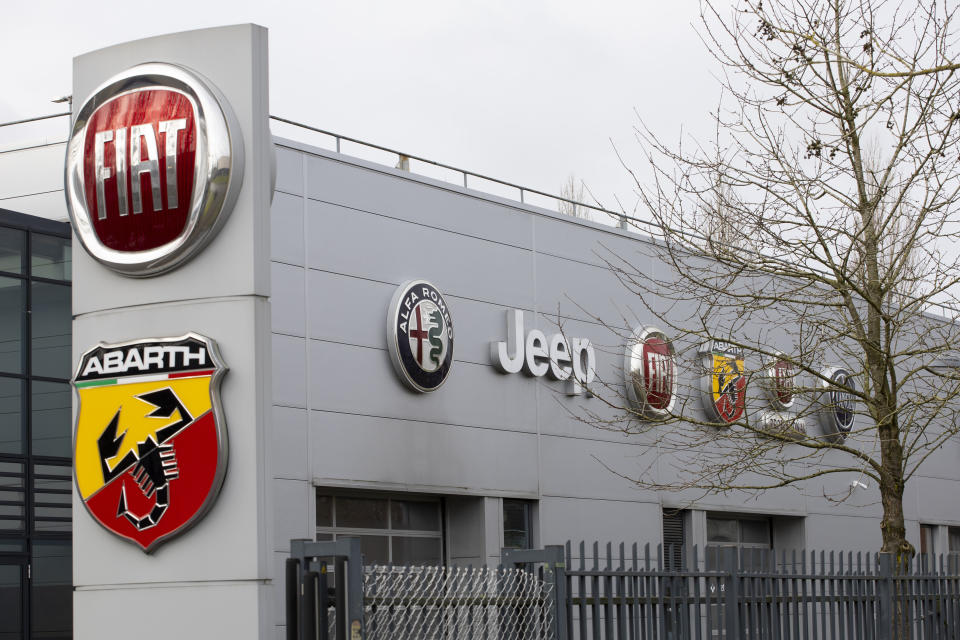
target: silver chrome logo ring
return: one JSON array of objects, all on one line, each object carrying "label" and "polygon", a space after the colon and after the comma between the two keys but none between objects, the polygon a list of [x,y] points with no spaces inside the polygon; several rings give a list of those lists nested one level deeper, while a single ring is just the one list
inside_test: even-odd
[{"label": "silver chrome logo ring", "polygon": [[[66,152],[64,181],[67,207],[75,232],[88,253],[106,267],[130,277],[146,277],[158,275],[174,269],[194,256],[210,242],[226,221],[237,199],[243,179],[244,147],[239,124],[226,99],[211,83],[187,68],[167,63],[147,63],[132,67],[108,79],[89,96],[76,114]],[[146,90],[165,90],[184,94],[192,105],[196,134],[196,153],[194,162],[193,185],[188,217],[182,231],[172,240],[154,248],[135,251],[123,251],[107,247],[96,234],[85,194],[84,160],[88,124],[97,110],[118,97]]]}]

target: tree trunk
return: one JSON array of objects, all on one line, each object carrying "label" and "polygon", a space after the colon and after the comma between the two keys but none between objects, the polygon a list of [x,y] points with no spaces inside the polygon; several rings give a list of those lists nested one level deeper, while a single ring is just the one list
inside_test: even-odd
[{"label": "tree trunk", "polygon": [[880,488],[883,513],[881,525],[882,535],[882,552],[894,554],[898,565],[913,556],[914,548],[907,540],[904,520],[903,503],[904,484],[902,470],[902,461],[903,451],[895,428],[892,424],[879,425],[880,436],[882,469]]}]

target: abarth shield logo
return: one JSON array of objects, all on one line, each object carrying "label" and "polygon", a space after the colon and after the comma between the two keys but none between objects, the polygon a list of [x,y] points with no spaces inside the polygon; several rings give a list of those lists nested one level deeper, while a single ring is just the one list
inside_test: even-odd
[{"label": "abarth shield logo", "polygon": [[417,280],[402,284],[393,297],[388,311],[387,324],[387,334],[388,348],[394,368],[403,383],[415,391],[422,392],[433,391],[443,384],[452,366],[454,341],[453,326],[449,308],[439,290],[427,281]]},{"label": "abarth shield logo", "polygon": [[208,511],[217,497],[226,470],[227,454],[226,432],[219,400],[220,381],[227,370],[213,341],[196,333],[178,337],[99,345],[82,355],[73,383],[79,398],[75,440],[75,478],[79,494],[90,515],[106,529],[150,552],[161,543],[185,531]]},{"label": "abarth shield logo", "polygon": [[718,340],[711,340],[700,348],[700,353],[703,358],[704,374],[701,380],[701,387],[704,407],[709,419],[721,425],[728,425],[742,418],[745,410],[747,378],[745,374],[743,348]]}]

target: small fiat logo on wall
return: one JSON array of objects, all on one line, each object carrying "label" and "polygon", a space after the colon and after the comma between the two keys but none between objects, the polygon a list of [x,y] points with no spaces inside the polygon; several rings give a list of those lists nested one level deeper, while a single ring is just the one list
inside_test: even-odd
[{"label": "small fiat logo on wall", "polygon": [[796,376],[796,367],[779,352],[768,365],[765,374],[766,387],[773,409],[779,411],[788,409],[794,405],[794,383]]},{"label": "small fiat logo on wall", "polygon": [[700,353],[703,358],[704,374],[701,379],[701,388],[704,407],[710,420],[722,425],[728,425],[742,418],[745,408],[747,379],[744,368],[744,348],[719,340],[710,340],[701,347]]},{"label": "small fiat logo on wall", "polygon": [[210,241],[224,223],[235,202],[242,182],[244,150],[239,128],[227,102],[212,85],[190,70],[170,64],[152,63],[135,66],[111,78],[93,92],[77,113],[67,150],[65,176],[67,203],[74,229],[88,253],[105,266],[129,276],[153,276],[170,270],[192,257]]},{"label": "small fiat logo on wall", "polygon": [[389,307],[387,321],[387,341],[392,363],[400,379],[410,388],[419,392],[433,391],[443,384],[452,366],[454,341],[453,326],[449,310],[443,297],[435,286],[425,280],[414,280],[401,285],[394,295]]},{"label": "small fiat logo on wall", "polygon": [[654,420],[668,418],[675,406],[678,380],[675,352],[672,342],[662,331],[654,327],[644,326],[636,329],[626,351],[625,360],[626,388],[629,401],[632,407],[645,417]]},{"label": "small fiat logo on wall", "polygon": [[822,375],[825,380],[821,381],[826,396],[823,408],[820,413],[821,423],[827,435],[835,434],[843,437],[851,431],[855,421],[855,396],[853,392],[856,388],[855,381],[849,371],[841,367],[830,367],[823,370]]}]

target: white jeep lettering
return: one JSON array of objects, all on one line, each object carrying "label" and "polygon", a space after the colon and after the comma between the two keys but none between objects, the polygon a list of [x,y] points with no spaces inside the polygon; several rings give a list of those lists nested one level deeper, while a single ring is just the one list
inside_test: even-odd
[{"label": "white jeep lettering", "polygon": [[490,342],[491,363],[499,371],[506,374],[524,371],[529,375],[537,377],[549,374],[551,378],[568,383],[567,395],[590,394],[586,386],[593,382],[596,376],[596,359],[595,350],[588,339],[572,338],[569,342],[562,333],[556,333],[548,339],[542,331],[533,328],[524,338],[523,314],[521,310],[513,309],[506,312],[507,340]]}]

